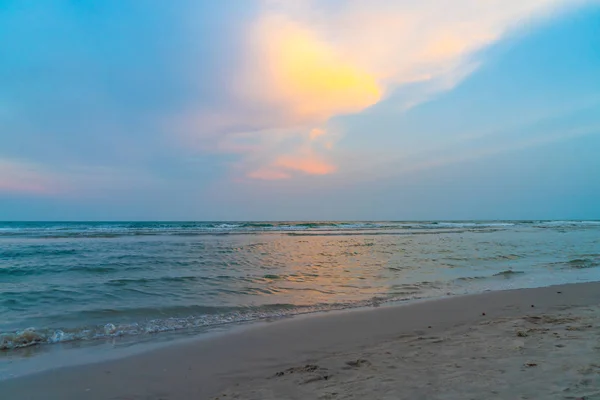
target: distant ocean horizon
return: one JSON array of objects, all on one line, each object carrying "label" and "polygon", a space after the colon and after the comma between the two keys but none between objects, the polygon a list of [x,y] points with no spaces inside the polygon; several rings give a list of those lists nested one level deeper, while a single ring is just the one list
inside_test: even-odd
[{"label": "distant ocean horizon", "polygon": [[69,343],[86,343],[120,337],[140,340],[166,332],[200,333],[211,327],[285,317],[302,314],[497,290],[600,280],[600,221],[340,221],[88,222],[0,222],[0,350],[8,354],[21,348]]}]

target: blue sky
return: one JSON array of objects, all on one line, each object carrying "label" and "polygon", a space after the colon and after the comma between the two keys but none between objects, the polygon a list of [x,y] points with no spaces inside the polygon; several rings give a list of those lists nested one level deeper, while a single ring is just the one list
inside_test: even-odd
[{"label": "blue sky", "polygon": [[0,1],[0,220],[99,220],[486,219],[600,219],[600,2],[594,1],[526,0],[504,2],[387,0],[230,1],[100,1]]}]

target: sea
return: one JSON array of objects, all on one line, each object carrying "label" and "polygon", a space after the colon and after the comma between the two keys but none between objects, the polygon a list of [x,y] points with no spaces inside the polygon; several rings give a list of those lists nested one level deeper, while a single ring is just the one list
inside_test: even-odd
[{"label": "sea", "polygon": [[370,307],[488,291],[600,280],[600,221],[424,221],[230,222],[0,222],[0,379],[58,364],[72,358],[66,354],[74,349],[113,348],[133,348],[140,343],[162,343],[182,337],[198,337],[244,324],[258,323],[307,314]]}]

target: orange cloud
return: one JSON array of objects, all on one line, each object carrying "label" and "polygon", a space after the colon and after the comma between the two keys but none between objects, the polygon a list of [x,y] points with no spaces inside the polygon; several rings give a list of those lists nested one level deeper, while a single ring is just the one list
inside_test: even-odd
[{"label": "orange cloud", "polygon": [[268,74],[267,89],[271,91],[270,95],[285,104],[291,114],[311,120],[326,120],[335,114],[357,112],[379,101],[383,93],[375,76],[344,58],[338,50],[319,38],[317,34],[308,27],[303,27],[284,16],[267,14],[257,22],[255,34],[257,46],[254,50],[262,55],[263,66],[264,70],[258,73]]},{"label": "orange cloud", "polygon": [[332,173],[336,170],[335,166],[331,165],[312,154],[308,154],[303,156],[299,155],[283,156],[278,157],[274,164],[275,167],[281,168],[294,171],[298,171],[312,175],[323,175]]},{"label": "orange cloud", "polygon": [[326,131],[322,129],[318,128],[315,128],[310,131],[309,138],[311,141],[317,139],[317,138],[326,134]]},{"label": "orange cloud", "polygon": [[471,70],[470,54],[502,37],[509,29],[526,24],[562,4],[568,4],[568,0],[532,0],[504,1],[456,0],[448,7],[442,10],[437,0],[349,0],[332,7],[322,0],[289,0],[283,1],[263,0],[263,10],[249,33],[247,56],[249,62],[244,64],[240,84],[242,94],[258,100],[282,100],[292,112],[325,120],[335,115],[358,112],[382,100],[388,94],[403,84],[418,81],[430,81],[435,88],[437,79],[442,80],[441,90],[447,90],[447,76],[462,77],[461,70]]},{"label": "orange cloud", "polygon": [[265,180],[273,180],[288,179],[293,177],[295,172],[307,175],[324,175],[332,173],[336,171],[336,167],[320,158],[319,156],[311,152],[303,154],[293,154],[280,156],[270,164],[260,168],[247,174],[249,178]]},{"label": "orange cloud", "polygon": [[334,173],[337,168],[330,162],[325,159],[333,144],[333,136],[323,129],[319,128],[315,128],[300,137],[302,140],[298,144],[297,132],[292,132],[289,139],[293,139],[294,145],[290,147],[284,143],[282,147],[272,148],[256,154],[256,162],[247,164],[245,168],[250,168],[251,172],[246,174],[247,177],[254,179],[273,180],[288,179],[300,175],[324,175]]},{"label": "orange cloud", "polygon": [[504,1],[456,0],[443,11],[435,0],[347,0],[332,7],[324,0],[264,0],[262,10],[246,34],[242,59],[228,89],[231,100],[229,109],[194,112],[192,138],[204,135],[217,151],[233,151],[244,156],[235,169],[254,179],[289,179],[297,173],[316,175],[330,174],[337,170],[330,158],[334,150],[334,142],[326,130],[330,118],[345,114],[358,113],[379,102],[408,83],[420,82],[419,89],[411,89],[411,97],[397,107],[399,112],[428,100],[435,93],[452,88],[480,64],[471,57],[480,49],[496,41],[517,24],[522,25],[560,4],[567,4],[567,0],[532,0]]}]

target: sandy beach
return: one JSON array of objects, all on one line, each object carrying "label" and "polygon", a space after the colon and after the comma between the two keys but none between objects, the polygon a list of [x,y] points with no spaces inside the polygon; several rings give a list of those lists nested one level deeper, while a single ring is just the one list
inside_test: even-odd
[{"label": "sandy beach", "polygon": [[600,399],[600,283],[584,283],[533,289],[502,291],[394,306],[322,314],[256,325],[217,337],[181,344],[118,360],[54,370],[0,382],[1,399],[227,399],[487,399]]}]

